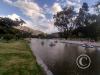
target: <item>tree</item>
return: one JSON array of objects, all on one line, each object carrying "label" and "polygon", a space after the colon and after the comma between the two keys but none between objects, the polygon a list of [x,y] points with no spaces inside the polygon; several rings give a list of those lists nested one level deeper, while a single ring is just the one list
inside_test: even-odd
[{"label": "tree", "polygon": [[98,1],[94,6],[98,14],[100,14],[100,1]]},{"label": "tree", "polygon": [[[65,33],[67,33],[67,38],[68,37],[75,35],[78,37],[87,38],[91,39],[95,39],[95,41],[98,36],[97,33],[100,29],[98,29],[98,24],[100,24],[100,23],[97,22],[100,22],[100,19],[98,19],[97,20],[98,16],[99,15],[89,13],[88,10],[89,12],[89,7],[87,3],[83,3],[82,7],[80,8],[78,13],[76,15],[73,9],[75,7],[66,8],[62,11],[57,13],[58,14],[54,15],[54,24],[59,30],[59,31],[63,32],[64,35],[66,35]],[[100,15],[99,17],[100,18]]]},{"label": "tree", "polygon": [[96,22],[97,20],[97,32],[99,39],[100,37],[100,1],[98,1],[94,6],[95,9],[97,13]]},{"label": "tree", "polygon": [[81,7],[80,10],[75,22],[77,27],[76,29],[77,31],[77,35],[79,33],[83,34],[81,36],[86,38],[95,39],[96,41],[97,33],[97,15],[96,14],[92,14],[88,13],[88,9],[89,11],[88,7],[89,8],[87,3],[83,3],[82,9]]},{"label": "tree", "polygon": [[[18,20],[19,19],[13,20],[7,17],[0,17],[0,38],[3,37],[3,38],[8,40],[14,38],[15,38],[19,37],[17,38],[22,37],[20,38],[26,37],[27,34],[27,38],[29,35],[32,35],[28,32],[22,31],[18,29],[14,28],[17,26],[20,26],[24,24],[25,23],[22,19]],[[22,35],[22,33],[23,33],[23,34]]]},{"label": "tree", "polygon": [[79,12],[77,17],[75,21],[76,25],[76,27],[80,27],[87,26],[89,18],[90,18],[90,14],[88,12],[88,4],[87,3],[83,3],[82,8],[79,9]]},{"label": "tree", "polygon": [[58,29],[61,33],[62,31],[64,35],[67,39],[68,36],[71,36],[71,31],[72,31],[74,27],[74,23],[73,19],[74,15],[74,7],[70,6],[72,7],[67,7],[62,10],[64,11],[58,12],[58,13],[54,15],[54,24]]}]

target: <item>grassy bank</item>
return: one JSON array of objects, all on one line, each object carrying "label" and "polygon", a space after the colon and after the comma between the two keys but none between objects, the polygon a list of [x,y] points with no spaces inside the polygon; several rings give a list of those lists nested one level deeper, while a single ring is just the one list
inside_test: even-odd
[{"label": "grassy bank", "polygon": [[18,40],[20,41],[11,41],[7,43],[3,41],[0,41],[0,75],[42,75],[42,72],[40,66],[37,65],[35,57],[33,56],[29,46],[28,46],[27,42],[23,40]]}]

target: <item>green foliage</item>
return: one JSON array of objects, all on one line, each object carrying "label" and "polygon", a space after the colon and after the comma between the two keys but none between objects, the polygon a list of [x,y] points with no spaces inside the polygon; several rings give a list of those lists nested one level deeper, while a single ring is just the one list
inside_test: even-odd
[{"label": "green foliage", "polygon": [[[54,24],[58,29],[60,31],[65,33],[63,34],[68,36],[67,37],[71,35],[70,32],[73,30],[74,26],[74,22],[72,18],[74,17],[74,13],[73,15],[74,12],[75,14],[74,9],[71,5],[71,7],[64,8],[63,11],[59,12],[55,15],[54,16],[54,22],[55,20]],[[69,24],[70,24],[70,25],[69,26]]]},{"label": "green foliage", "polygon": [[19,19],[13,20],[12,19],[5,17],[0,17],[0,38],[2,38],[6,40],[17,39],[21,38],[25,38],[31,36],[31,34],[32,33],[28,32],[18,29],[14,28],[17,26],[20,26],[24,24],[22,23],[25,23],[22,19],[18,20]]},{"label": "green foliage", "polygon": [[7,41],[12,39],[13,37],[13,35],[11,34],[5,34],[4,36],[3,34],[3,39],[7,40]]},{"label": "green foliage", "polygon": [[70,38],[74,36],[78,37],[79,39],[80,37],[85,38],[97,40],[98,37],[100,37],[100,25],[99,27],[100,21],[100,14],[96,15],[98,14],[92,14],[88,12],[90,10],[88,9],[89,7],[87,3],[83,3],[82,7],[80,8],[78,13],[75,13],[74,11],[74,7],[71,7],[73,6],[67,8],[62,11],[57,13],[57,14],[54,15],[54,24],[58,29],[60,32],[63,32],[64,37]]},{"label": "green foliage", "polygon": [[2,42],[0,42],[0,75],[42,75],[41,67],[38,65],[37,64],[36,59],[32,54],[29,46],[26,41],[22,40],[17,40],[19,41],[9,41],[8,43]]}]

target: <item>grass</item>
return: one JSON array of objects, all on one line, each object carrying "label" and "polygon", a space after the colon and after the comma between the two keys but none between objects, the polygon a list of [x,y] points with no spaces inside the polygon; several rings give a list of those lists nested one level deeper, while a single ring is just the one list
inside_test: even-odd
[{"label": "grass", "polygon": [[7,43],[8,42],[0,41],[0,75],[42,75],[41,67],[36,63],[36,60],[34,56],[33,56],[29,46],[26,41],[22,40],[17,40],[19,41],[11,41]]}]

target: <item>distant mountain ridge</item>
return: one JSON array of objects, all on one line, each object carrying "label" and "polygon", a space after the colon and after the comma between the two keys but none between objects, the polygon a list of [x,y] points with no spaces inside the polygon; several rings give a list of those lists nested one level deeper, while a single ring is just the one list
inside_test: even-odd
[{"label": "distant mountain ridge", "polygon": [[31,34],[34,35],[45,34],[41,31],[37,30],[35,30],[26,26],[18,26],[16,27],[15,28],[25,31],[33,33]]}]

